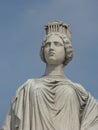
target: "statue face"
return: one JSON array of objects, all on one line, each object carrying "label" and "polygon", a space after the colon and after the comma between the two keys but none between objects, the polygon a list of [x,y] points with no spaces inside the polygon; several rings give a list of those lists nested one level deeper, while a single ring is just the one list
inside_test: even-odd
[{"label": "statue face", "polygon": [[61,64],[63,63],[65,59],[65,55],[64,44],[61,38],[58,36],[54,34],[49,37],[48,38],[46,41],[44,49],[44,53],[45,59],[47,63],[48,64],[52,64],[50,65],[56,64],[54,65]]}]

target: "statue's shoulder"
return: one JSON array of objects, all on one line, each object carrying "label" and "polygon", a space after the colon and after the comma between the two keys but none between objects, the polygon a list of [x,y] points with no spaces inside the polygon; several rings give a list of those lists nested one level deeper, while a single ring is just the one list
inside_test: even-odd
[{"label": "statue's shoulder", "polygon": [[14,95],[14,97],[13,97],[11,102],[13,102],[23,94],[26,93],[30,92],[29,91],[29,89],[32,85],[32,87],[37,83],[36,79],[30,79],[26,80],[21,86],[19,86]]},{"label": "statue's shoulder", "polygon": [[22,90],[28,87],[32,84],[34,83],[35,79],[27,79],[21,86],[20,85],[16,91],[17,91],[17,92]]},{"label": "statue's shoulder", "polygon": [[42,80],[40,79],[42,78],[33,78],[31,79],[26,80],[21,86],[17,87],[19,88],[15,91],[19,93],[21,91],[25,89],[29,89],[31,85],[33,88],[35,85],[40,84]]},{"label": "statue's shoulder", "polygon": [[68,84],[71,86],[77,91],[84,93],[88,95],[88,93],[84,87],[79,83],[74,82],[68,79]]}]

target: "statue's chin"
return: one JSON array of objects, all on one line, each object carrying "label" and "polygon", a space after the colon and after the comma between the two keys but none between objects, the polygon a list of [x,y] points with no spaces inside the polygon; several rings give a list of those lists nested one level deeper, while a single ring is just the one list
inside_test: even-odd
[{"label": "statue's chin", "polygon": [[51,56],[50,55],[46,61],[47,61],[47,64],[53,65],[57,64],[57,61],[55,57]]}]

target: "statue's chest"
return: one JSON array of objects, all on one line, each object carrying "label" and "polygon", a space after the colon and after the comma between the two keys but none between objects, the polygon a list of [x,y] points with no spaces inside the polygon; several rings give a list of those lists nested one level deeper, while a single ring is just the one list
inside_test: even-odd
[{"label": "statue's chest", "polygon": [[[40,83],[42,84],[37,84],[33,87],[34,86],[31,86],[29,95],[30,101],[31,120],[35,120],[35,118],[40,119],[41,119],[41,123],[42,122],[46,121],[48,125],[50,124],[55,128],[59,128],[59,130],[69,129],[71,123],[72,124],[79,123],[79,105],[77,96],[75,90],[71,87],[67,85],[63,84],[55,83],[48,84],[44,84]],[[77,129],[75,128],[75,130],[79,130]],[[74,121],[75,118],[75,123]]]},{"label": "statue's chest", "polygon": [[29,99],[34,100],[36,97],[36,100],[40,100],[40,104],[41,102],[45,104],[46,107],[48,107],[48,109],[52,110],[57,111],[61,109],[65,106],[69,104],[69,101],[73,100],[74,96],[76,99],[76,94],[74,89],[73,88],[69,86],[64,84],[60,84],[55,82],[53,82],[49,84],[37,84],[33,87],[30,88],[30,96],[31,98]]}]

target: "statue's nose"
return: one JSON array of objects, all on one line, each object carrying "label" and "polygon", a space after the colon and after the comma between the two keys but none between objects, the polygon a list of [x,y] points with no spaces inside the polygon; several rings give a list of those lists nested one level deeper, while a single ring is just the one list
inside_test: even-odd
[{"label": "statue's nose", "polygon": [[54,44],[52,42],[50,45],[50,49],[54,49]]}]

